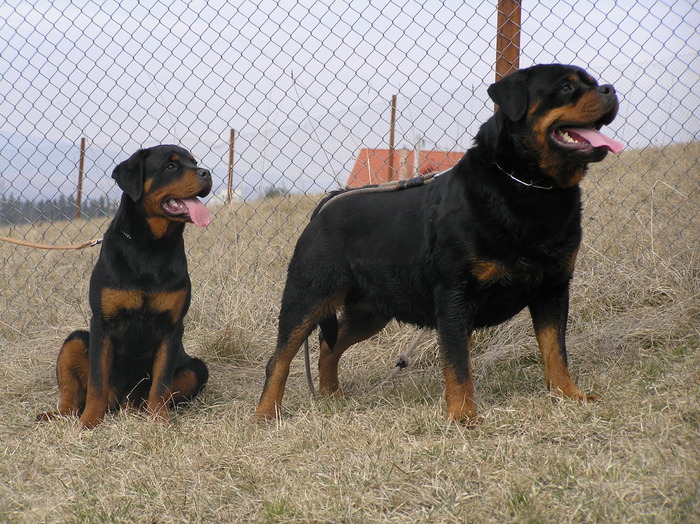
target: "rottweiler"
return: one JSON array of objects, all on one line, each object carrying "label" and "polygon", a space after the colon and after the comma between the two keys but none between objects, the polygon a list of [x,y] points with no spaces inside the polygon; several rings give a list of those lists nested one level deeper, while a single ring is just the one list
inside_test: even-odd
[{"label": "rottweiler", "polygon": [[480,128],[471,147],[457,165],[422,186],[400,191],[341,191],[322,200],[299,239],[289,265],[281,306],[276,349],[267,363],[265,384],[254,418],[260,420],[278,416],[291,362],[305,338],[320,325],[319,386],[324,395],[342,394],[338,379],[338,363],[346,349],[380,331],[391,319],[437,331],[443,364],[447,418],[469,424],[478,420],[469,352],[473,330],[501,323],[528,307],[542,357],[546,386],[562,395],[583,402],[595,400],[576,387],[568,371],[565,341],[569,299],[569,287],[582,234],[580,187],[589,163],[601,161],[609,151],[619,152],[623,145],[602,135],[599,128],[612,122],[620,106],[613,85],[601,85],[579,66],[538,65],[512,73],[487,89],[498,110]]},{"label": "rottweiler", "polygon": [[208,210],[198,198],[206,196],[212,188],[212,178],[209,170],[199,167],[190,152],[176,145],[161,145],[138,151],[114,169],[112,176],[123,192],[118,210],[105,234],[102,248],[90,279],[89,299],[92,315],[89,331],[75,331],[66,339],[58,355],[57,376],[60,395],[58,411],[38,415],[37,420],[49,420],[62,415],[79,415],[82,426],[91,428],[99,424],[107,412],[127,405],[146,410],[156,419],[168,421],[168,407],[193,399],[207,382],[208,370],[204,362],[187,354],[183,347],[183,320],[190,304],[191,290],[183,237],[184,224],[191,222],[204,228],[210,221]]}]

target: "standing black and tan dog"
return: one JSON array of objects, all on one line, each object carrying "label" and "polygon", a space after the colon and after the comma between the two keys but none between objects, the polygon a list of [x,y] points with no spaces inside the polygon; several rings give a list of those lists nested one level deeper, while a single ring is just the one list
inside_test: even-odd
[{"label": "standing black and tan dog", "polygon": [[487,92],[500,109],[480,128],[473,146],[455,167],[422,187],[400,191],[332,195],[321,204],[298,241],[289,269],[281,306],[277,346],[267,365],[265,386],[254,418],[275,418],[281,404],[291,361],[305,338],[320,324],[322,336],[319,365],[320,387],[323,394],[340,394],[337,363],[349,346],[378,332],[392,319],[437,330],[443,360],[448,419],[467,422],[477,419],[469,354],[470,337],[475,329],[501,323],[528,306],[543,360],[546,384],[553,390],[578,401],[594,400],[577,388],[569,375],[565,342],[570,282],[581,237],[581,205],[579,185],[590,163],[602,160],[609,150],[617,152],[623,147],[597,131],[614,120],[619,106],[613,86],[602,85],[577,66],[541,65],[518,71],[490,86]]},{"label": "standing black and tan dog", "polygon": [[183,320],[190,304],[191,289],[183,238],[184,224],[190,222],[202,227],[210,223],[209,213],[197,197],[207,196],[212,186],[210,171],[199,167],[190,153],[179,146],[163,145],[138,151],[114,169],[112,176],[123,191],[120,207],[104,236],[103,246],[90,280],[89,299],[92,312],[90,331],[76,331],[67,338],[59,352],[57,371],[60,399],[58,412],[39,414],[38,420],[49,420],[60,415],[80,415],[80,422],[87,428],[100,423],[107,411],[127,404],[146,409],[155,419],[168,420],[168,406],[194,398],[208,380],[208,371],[204,362],[187,354],[182,346]]}]

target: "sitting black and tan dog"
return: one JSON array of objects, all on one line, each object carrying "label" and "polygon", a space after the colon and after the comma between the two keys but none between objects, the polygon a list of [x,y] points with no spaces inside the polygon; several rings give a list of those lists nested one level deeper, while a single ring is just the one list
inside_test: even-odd
[{"label": "sitting black and tan dog", "polygon": [[478,420],[469,352],[473,330],[498,324],[528,307],[543,360],[545,381],[554,392],[579,401],[595,400],[575,386],[568,371],[565,341],[569,299],[569,287],[582,234],[580,185],[589,163],[601,161],[609,151],[619,152],[623,145],[602,135],[598,130],[615,119],[619,103],[612,85],[599,85],[594,78],[577,66],[539,65],[516,72],[489,87],[488,93],[499,109],[479,130],[473,146],[455,167],[422,186],[400,191],[348,191],[332,194],[321,203],[296,245],[282,298],[277,345],[267,365],[265,386],[254,418],[267,419],[278,415],[292,359],[305,339],[318,324],[322,335],[319,361],[320,389],[325,395],[342,394],[338,380],[338,361],[350,346],[379,332],[391,319],[437,330],[443,362],[448,419],[470,423]]},{"label": "sitting black and tan dog", "polygon": [[184,225],[190,221],[201,227],[210,224],[210,215],[198,197],[206,196],[213,186],[210,171],[199,167],[190,152],[178,146],[162,145],[138,151],[115,168],[112,175],[123,192],[119,209],[104,236],[104,242],[90,281],[89,298],[92,314],[90,331],[76,331],[66,339],[58,355],[57,374],[60,397],[58,412],[40,414],[37,420],[49,420],[61,415],[79,415],[82,426],[93,427],[101,422],[107,411],[127,405],[146,409],[155,419],[168,420],[168,407],[195,398],[208,379],[208,371],[204,362],[187,354],[182,346],[183,320],[190,304],[191,289],[183,238]]}]

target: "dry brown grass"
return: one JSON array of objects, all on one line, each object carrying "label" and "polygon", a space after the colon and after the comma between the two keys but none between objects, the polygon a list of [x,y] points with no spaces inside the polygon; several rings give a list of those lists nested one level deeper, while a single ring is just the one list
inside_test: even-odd
[{"label": "dry brown grass", "polygon": [[[601,403],[582,406],[550,397],[544,388],[537,349],[527,314],[479,334],[474,359],[478,408],[486,421],[473,431],[445,423],[441,375],[434,336],[425,337],[412,367],[379,393],[365,394],[386,375],[414,334],[411,328],[394,325],[347,354],[340,376],[353,398],[312,401],[306,389],[301,357],[294,362],[281,422],[258,426],[250,422],[262,385],[264,364],[274,344],[277,312],[291,245],[317,198],[287,198],[221,208],[209,229],[187,231],[195,295],[186,328],[186,347],[209,363],[211,376],[207,390],[195,404],[176,413],[170,426],[157,425],[135,413],[117,413],[92,432],[80,430],[72,420],[36,426],[33,414],[53,407],[58,398],[53,366],[62,337],[87,323],[87,278],[97,252],[48,253],[1,245],[2,276],[7,284],[0,301],[0,372],[4,389],[0,405],[0,521],[163,522],[185,521],[324,522],[690,522],[700,520],[700,248],[700,145],[625,153],[593,168],[586,182],[585,239],[573,285],[569,339],[571,368],[581,388],[604,397]],[[104,229],[104,222],[20,227],[11,233],[28,238],[84,239]]]}]

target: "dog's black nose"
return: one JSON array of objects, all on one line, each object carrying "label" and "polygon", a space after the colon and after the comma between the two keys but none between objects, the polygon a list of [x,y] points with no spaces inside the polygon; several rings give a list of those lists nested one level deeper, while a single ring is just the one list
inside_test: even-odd
[{"label": "dog's black nose", "polygon": [[607,85],[603,85],[598,87],[599,94],[600,93],[604,95],[615,95],[615,90],[613,86],[609,84]]},{"label": "dog's black nose", "polygon": [[196,175],[200,178],[203,189],[197,196],[204,197],[208,195],[212,187],[213,183],[211,173],[208,169],[200,168],[196,170]]}]

